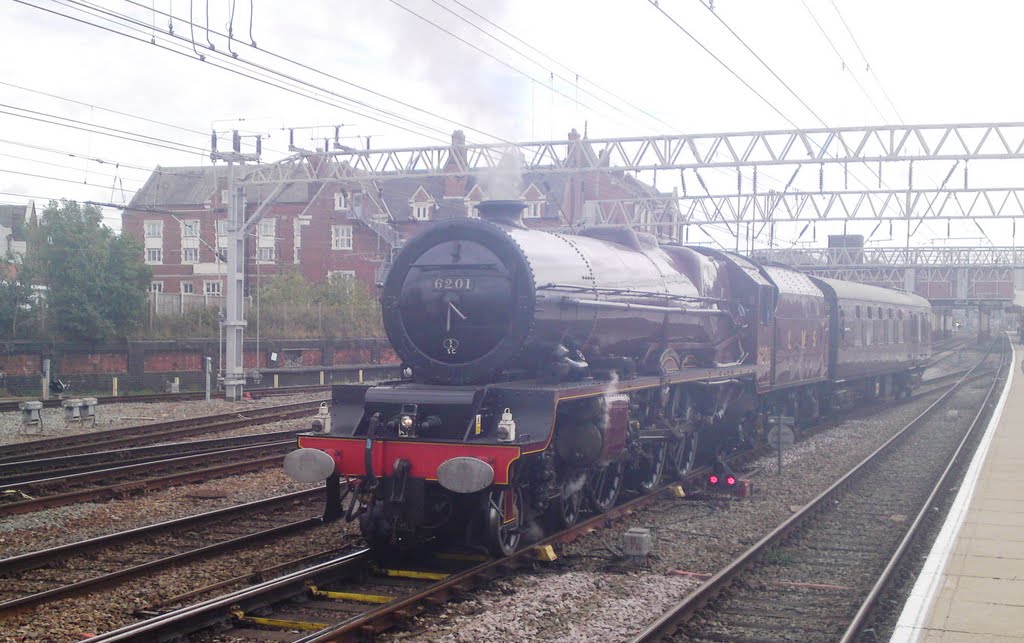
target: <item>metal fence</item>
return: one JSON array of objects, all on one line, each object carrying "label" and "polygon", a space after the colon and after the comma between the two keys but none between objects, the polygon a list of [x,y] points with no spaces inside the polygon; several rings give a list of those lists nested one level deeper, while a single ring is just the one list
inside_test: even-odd
[{"label": "metal fence", "polygon": [[197,310],[208,308],[223,308],[225,298],[221,295],[214,295],[179,293],[149,292],[149,310],[151,316],[182,315]]}]

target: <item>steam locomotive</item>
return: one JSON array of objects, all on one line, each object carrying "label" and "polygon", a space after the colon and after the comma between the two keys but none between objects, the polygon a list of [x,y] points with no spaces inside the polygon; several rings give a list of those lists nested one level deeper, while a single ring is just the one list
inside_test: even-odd
[{"label": "steam locomotive", "polygon": [[919,382],[930,352],[930,306],[923,298],[900,291],[807,276],[789,268],[707,248],[665,244],[627,227],[597,227],[572,234],[528,228],[521,221],[522,201],[480,202],[480,217],[435,222],[400,250],[382,288],[383,325],[409,376],[398,381],[333,386],[330,432],[303,434],[285,461],[286,472],[302,481],[327,480],[326,519],[358,519],[363,535],[378,550],[401,550],[436,541],[486,547],[497,556],[515,551],[530,531],[569,527],[585,511],[604,512],[614,505],[623,489],[643,494],[740,444],[763,439],[771,417],[786,416],[799,426],[831,410],[876,397],[908,395]]}]

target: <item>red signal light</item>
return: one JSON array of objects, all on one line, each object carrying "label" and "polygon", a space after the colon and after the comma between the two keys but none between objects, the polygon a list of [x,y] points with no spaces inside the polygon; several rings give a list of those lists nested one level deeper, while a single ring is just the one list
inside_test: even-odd
[{"label": "red signal light", "polygon": [[708,480],[709,484],[713,485],[717,485],[719,482],[719,478],[716,474],[713,474],[709,475]]},{"label": "red signal light", "polygon": [[735,477],[731,475],[730,475],[726,477],[726,484],[730,486],[731,486],[735,485],[737,481]]}]

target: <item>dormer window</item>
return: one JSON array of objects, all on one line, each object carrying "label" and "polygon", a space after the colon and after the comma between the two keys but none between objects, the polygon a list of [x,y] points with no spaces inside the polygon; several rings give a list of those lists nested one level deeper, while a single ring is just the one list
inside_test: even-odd
[{"label": "dormer window", "polygon": [[430,213],[432,209],[432,204],[413,204],[412,213],[412,219],[425,221],[430,219]]},{"label": "dormer window", "polygon": [[519,197],[526,202],[526,208],[523,214],[523,218],[540,218],[543,214],[544,205],[547,199],[546,194],[535,185],[531,183]]},{"label": "dormer window", "polygon": [[343,192],[339,192],[334,194],[334,207],[335,211],[345,211],[349,209],[349,205],[348,198],[347,194]]},{"label": "dormer window", "polygon": [[429,193],[421,186],[420,186],[413,195],[409,202],[411,209],[411,217],[413,220],[424,221],[429,221],[434,208],[435,202]]}]

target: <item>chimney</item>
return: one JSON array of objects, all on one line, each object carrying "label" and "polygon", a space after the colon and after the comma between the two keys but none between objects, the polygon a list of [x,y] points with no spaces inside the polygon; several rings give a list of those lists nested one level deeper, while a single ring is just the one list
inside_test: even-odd
[{"label": "chimney", "polygon": [[444,178],[444,198],[465,198],[468,177],[462,168],[466,168],[466,141],[464,132],[460,129],[452,132],[450,154],[445,167],[446,174]]},{"label": "chimney", "polygon": [[522,212],[526,206],[525,202],[518,200],[485,200],[476,205],[480,215],[480,218],[497,224],[521,228],[527,228],[522,221]]}]

